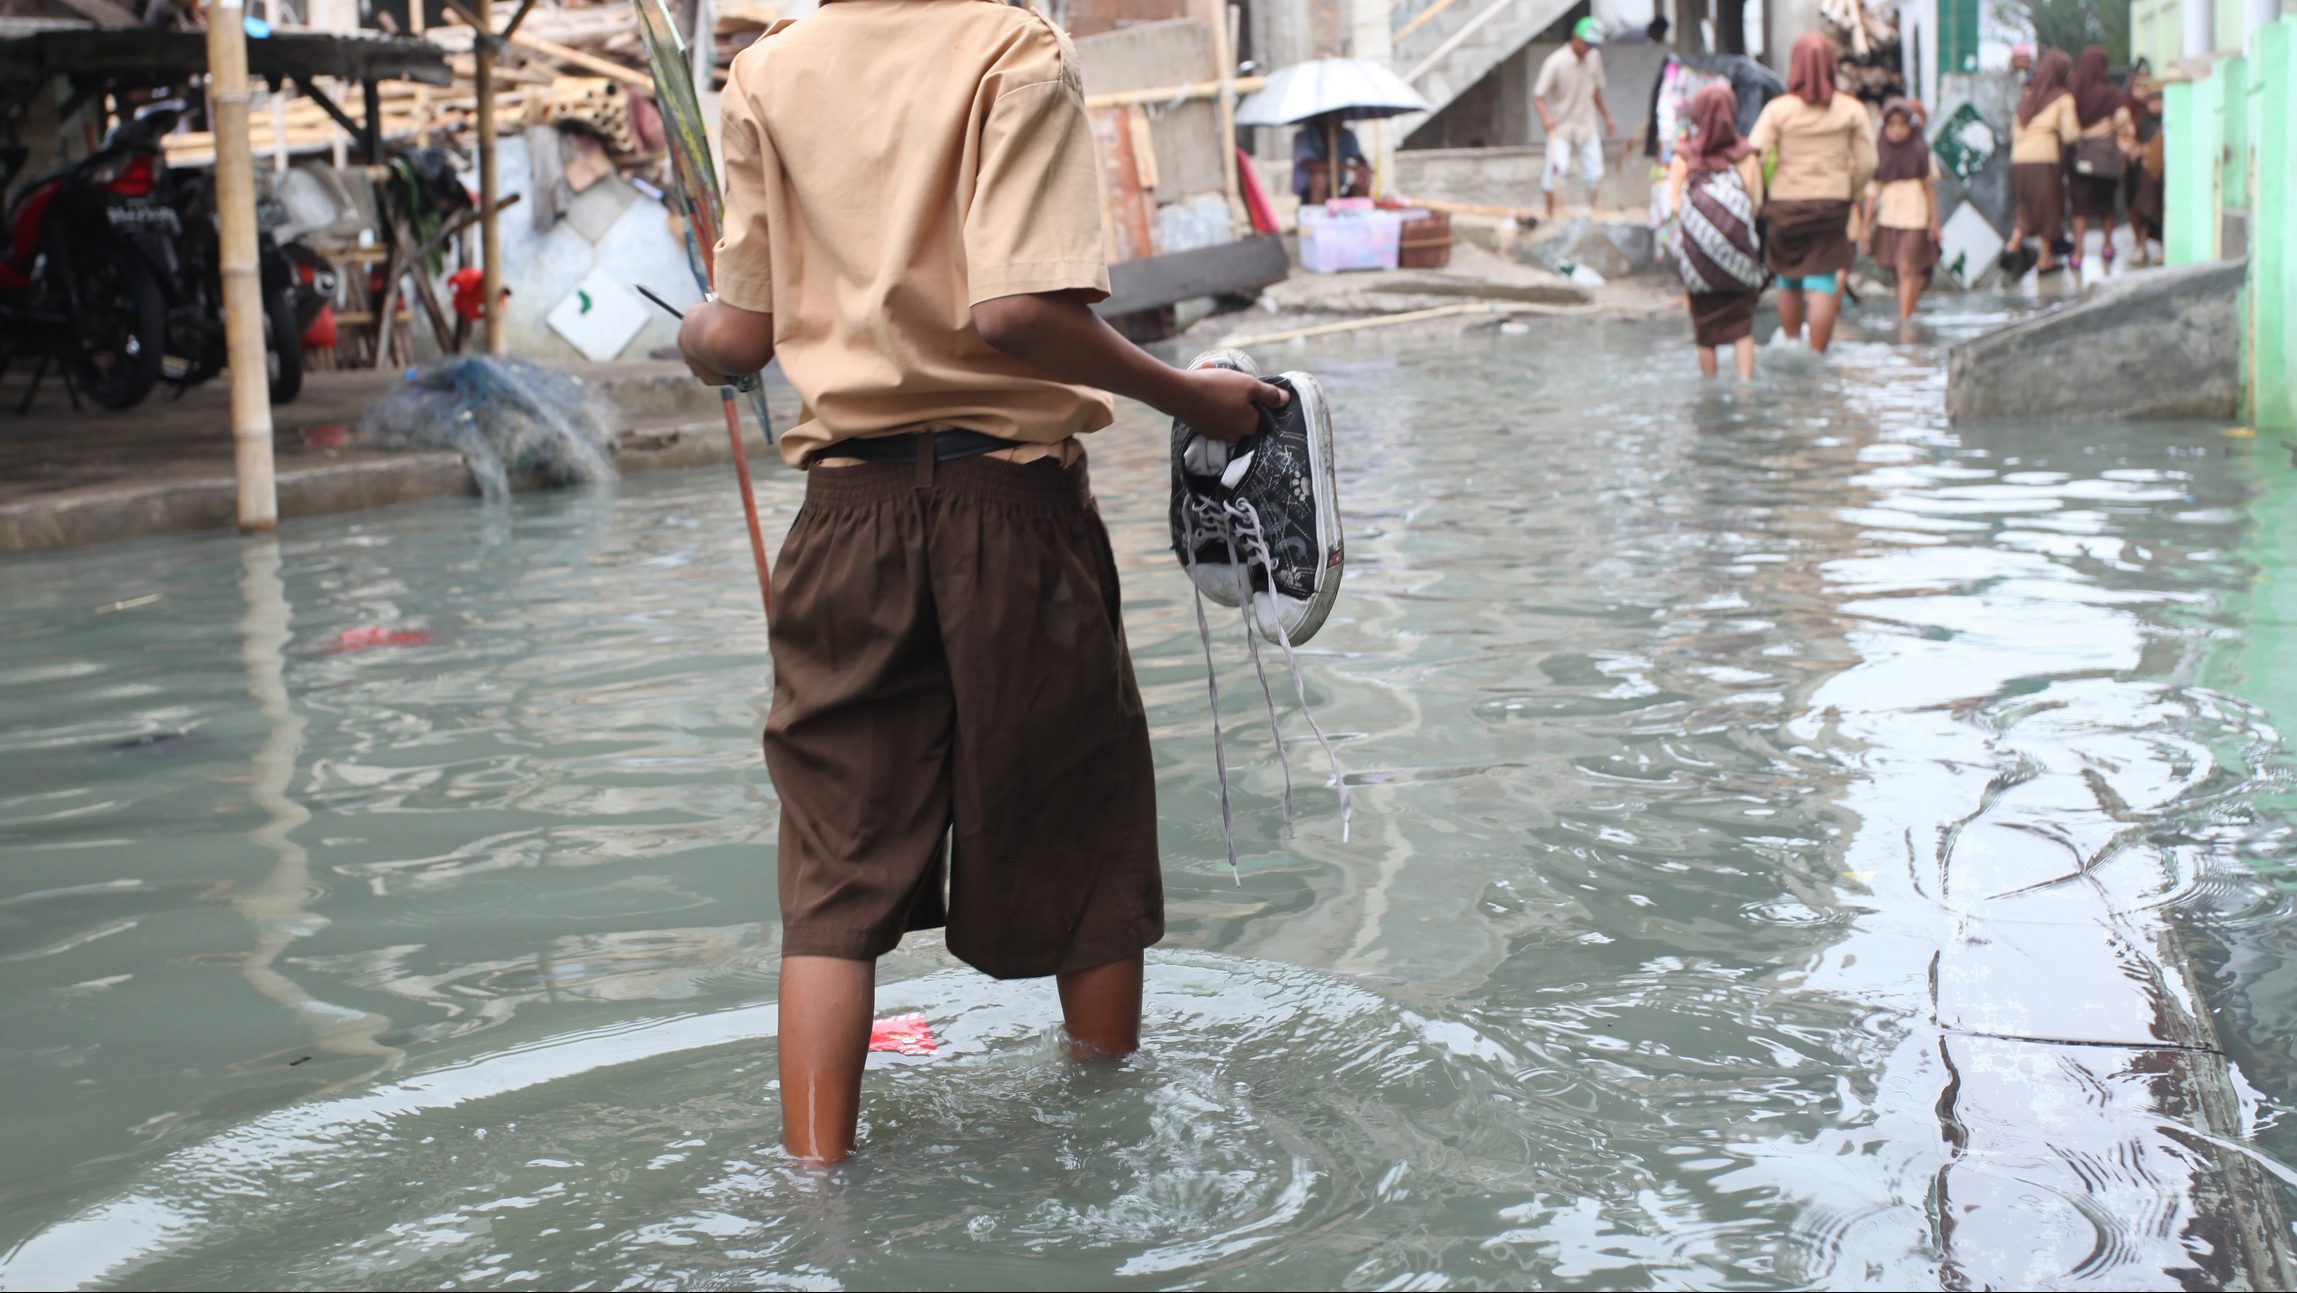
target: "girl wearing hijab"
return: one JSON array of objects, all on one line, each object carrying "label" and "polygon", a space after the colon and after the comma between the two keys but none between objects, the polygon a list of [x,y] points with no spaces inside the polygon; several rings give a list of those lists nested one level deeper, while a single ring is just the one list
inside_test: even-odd
[{"label": "girl wearing hijab", "polygon": [[1742,379],[1752,379],[1755,359],[1752,323],[1763,285],[1763,271],[1755,230],[1755,216],[1763,204],[1760,159],[1736,131],[1737,97],[1727,82],[1701,88],[1689,107],[1691,134],[1678,146],[1668,172],[1668,208],[1678,216],[1678,266],[1684,280],[1702,376],[1718,375],[1718,346],[1733,346],[1736,370]]},{"label": "girl wearing hijab", "polygon": [[2131,93],[2126,106],[2133,122],[2124,146],[2130,158],[2127,174],[2127,200],[2135,248],[2135,265],[2144,266],[2151,262],[2151,244],[2162,238],[2164,201],[2164,142],[2161,135],[2162,90],[2148,72],[2133,71]]},{"label": "girl wearing hijab", "polygon": [[2115,254],[2112,239],[2116,203],[2128,162],[2123,140],[2134,132],[2134,122],[2126,103],[2127,95],[2108,78],[2106,54],[2102,46],[2092,44],[2081,52],[2068,88],[2081,134],[2075,143],[2070,189],[2074,249],[2069,260],[2077,277],[2083,268],[2086,232],[2093,219],[2102,226],[2102,258],[2110,270]]},{"label": "girl wearing hijab", "polygon": [[1875,179],[1867,188],[1866,247],[1876,262],[1894,270],[1900,320],[1910,319],[1940,257],[1941,230],[1936,195],[1939,167],[1924,137],[1925,115],[1921,103],[1897,97],[1884,103]]},{"label": "girl wearing hijab", "polygon": [[1855,253],[1848,231],[1851,203],[1872,176],[1877,162],[1872,122],[1855,97],[1834,90],[1834,49],[1825,35],[1811,32],[1797,41],[1791,50],[1788,92],[1766,104],[1747,141],[1758,155],[1776,156],[1768,194],[1767,265],[1778,278],[1781,328],[1791,337],[1801,337],[1807,317],[1811,349],[1826,351],[1839,308],[1837,272],[1850,268]]},{"label": "girl wearing hijab", "polygon": [[2081,130],[2070,88],[2071,63],[2063,51],[2053,49],[2044,53],[2018,104],[2012,140],[2010,178],[2017,214],[2004,259],[2005,268],[2017,268],[2029,235],[2042,241],[2037,266],[2043,274],[2055,270],[2053,247],[2063,235],[2064,153],[2080,136]]}]

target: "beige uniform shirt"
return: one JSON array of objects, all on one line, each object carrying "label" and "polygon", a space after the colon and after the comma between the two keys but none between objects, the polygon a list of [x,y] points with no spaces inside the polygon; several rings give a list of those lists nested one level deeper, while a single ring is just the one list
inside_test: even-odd
[{"label": "beige uniform shirt", "polygon": [[[1874,225],[1879,228],[1928,231],[1930,224],[1930,209],[1925,180],[1907,179],[1881,183],[1869,183],[1867,192],[1874,198]],[[1940,166],[1934,155],[1929,158],[1929,182],[1935,183],[1940,176]]]},{"label": "beige uniform shirt", "polygon": [[2064,149],[2074,144],[2081,134],[2074,97],[2069,93],[2061,95],[2037,112],[2031,121],[2018,124],[2013,117],[2013,134],[2011,160],[2013,164],[2045,163],[2056,165],[2062,162]]},{"label": "beige uniform shirt", "polygon": [[1874,172],[1877,160],[1874,125],[1863,105],[1854,96],[1837,91],[1826,108],[1814,108],[1792,93],[1772,99],[1763,109],[1747,139],[1758,155],[1777,154],[1777,164],[1769,182],[1769,200],[1848,200],[1862,191]]},{"label": "beige uniform shirt", "polygon": [[715,262],[717,295],[735,307],[772,314],[776,355],[812,415],[780,441],[792,465],[838,440],[960,427],[1028,444],[1057,445],[1112,421],[1111,397],[1055,378],[989,347],[970,323],[972,304],[1009,295],[1077,289],[1101,300],[1108,290],[1095,153],[1073,52],[1065,36],[1035,12],[988,0],[832,0],[800,21],[782,21],[735,59],[724,96],[725,226]]},{"label": "beige uniform shirt", "polygon": [[1577,145],[1601,138],[1600,119],[1594,99],[1604,87],[1604,73],[1600,49],[1591,47],[1582,59],[1567,44],[1544,61],[1535,83],[1533,94],[1543,101],[1556,125],[1550,137]]}]

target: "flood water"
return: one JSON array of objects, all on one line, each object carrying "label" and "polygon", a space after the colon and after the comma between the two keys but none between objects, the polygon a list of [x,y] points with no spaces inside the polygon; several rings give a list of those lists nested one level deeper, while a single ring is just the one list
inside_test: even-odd
[{"label": "flood water", "polygon": [[[722,472],[670,473],[492,508],[464,499],[294,523],[278,548],[220,535],[171,537],[0,563],[0,1287],[1701,1287],[2176,1286],[2221,1277],[2237,1215],[2279,1225],[2297,1065],[2286,868],[2297,800],[2268,694],[2287,624],[2270,622],[2262,488],[2288,451],[2208,426],[1944,426],[1939,348],[1853,339],[1822,363],[1769,351],[1753,388],[1698,383],[1677,321],[1424,340],[1340,339],[1279,357],[1320,373],[1338,410],[1349,566],[1341,603],[1301,664],[1355,796],[1348,843],[1307,727],[1282,706],[1299,789],[1299,838],[1281,838],[1279,772],[1234,621],[1218,621],[1242,874],[1226,867],[1194,615],[1164,534],[1161,430],[1137,408],[1093,444],[1095,479],[1127,582],[1127,625],[1155,729],[1171,932],[1150,962],[1148,1052],[1117,1071],[1073,1068],[1055,1050],[1050,986],[989,982],[919,936],[881,964],[880,1012],[923,1010],[945,1043],[934,1058],[873,1057],[860,1157],[826,1178],[793,1168],[775,1147],[775,798],[754,741],[768,691],[755,589],[732,488]],[[2182,948],[2158,990],[2163,1051],[2048,1028],[2102,987],[2048,932],[2089,919],[2049,877],[1970,888],[1954,877],[2072,856],[2075,890],[2120,894],[2129,946]],[[2232,1059],[2230,1138],[2176,1111],[2176,1073],[2216,1045]],[[1997,322],[1987,303],[1944,299],[1934,339]],[[760,481],[770,527],[786,526],[800,482],[774,471]],[[2246,1197],[2212,1194],[2212,1153],[2256,1170]]]}]

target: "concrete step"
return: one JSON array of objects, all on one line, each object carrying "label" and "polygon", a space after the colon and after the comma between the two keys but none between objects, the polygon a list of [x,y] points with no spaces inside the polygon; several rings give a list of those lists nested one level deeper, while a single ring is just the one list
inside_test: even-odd
[{"label": "concrete step", "polygon": [[[1395,45],[1390,62],[1429,102],[1433,111],[1441,111],[1571,9],[1573,0],[1458,0]],[[1395,138],[1404,139],[1432,114],[1413,114],[1397,118]],[[1395,24],[1399,29],[1435,1],[1396,9]]]}]

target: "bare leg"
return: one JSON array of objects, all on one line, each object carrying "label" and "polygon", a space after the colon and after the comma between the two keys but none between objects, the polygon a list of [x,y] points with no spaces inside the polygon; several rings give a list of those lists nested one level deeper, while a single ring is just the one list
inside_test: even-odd
[{"label": "bare leg", "polygon": [[1811,294],[1807,303],[1810,332],[1810,348],[1816,353],[1824,353],[1829,348],[1834,327],[1839,310],[1839,298],[1832,293]]},{"label": "bare leg", "polygon": [[1912,317],[1925,286],[1924,277],[1902,270],[1897,274],[1896,293],[1899,317],[1903,320]]},{"label": "bare leg", "polygon": [[1718,375],[1719,367],[1716,347],[1701,345],[1696,347],[1699,367],[1702,377],[1713,378]]},{"label": "bare leg", "polygon": [[1544,193],[1545,212],[1548,219],[1552,220],[1556,216],[1558,203],[1557,194],[1554,189],[1547,189]]},{"label": "bare leg", "polygon": [[2110,213],[2101,219],[2101,259],[2110,262],[2116,255],[2113,243],[2114,227],[2114,219]]},{"label": "bare leg", "polygon": [[1799,340],[1802,334],[1805,311],[1804,292],[1799,288],[1784,288],[1778,293],[1777,306],[1782,330],[1790,340]]},{"label": "bare leg", "polygon": [[1738,339],[1734,344],[1734,355],[1736,367],[1739,377],[1744,380],[1750,380],[1754,377],[1756,352],[1754,340],[1751,335]]},{"label": "bare leg", "polygon": [[1120,1059],[1138,1050],[1142,1003],[1143,961],[1138,953],[1130,958],[1057,976],[1057,986],[1067,1035],[1066,1050],[1073,1060]]},{"label": "bare leg", "polygon": [[779,1065],[785,1148],[795,1157],[824,1164],[838,1162],[851,1152],[856,1132],[862,1074],[867,1051],[874,1000],[874,963],[819,956],[784,956],[779,979]]},{"label": "bare leg", "polygon": [[2072,238],[2073,248],[2070,259],[2078,264],[2084,258],[2086,237],[2089,221],[2087,216],[2078,214],[2072,216]]}]

